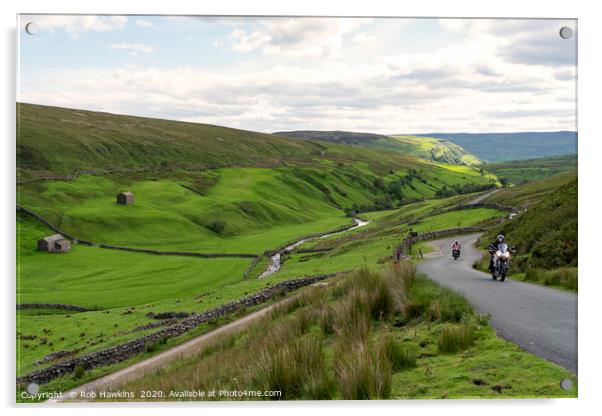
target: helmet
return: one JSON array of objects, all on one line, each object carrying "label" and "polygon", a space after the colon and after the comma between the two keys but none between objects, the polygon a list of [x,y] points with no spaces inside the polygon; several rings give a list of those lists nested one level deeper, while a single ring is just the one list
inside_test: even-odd
[{"label": "helmet", "polygon": [[501,243],[503,243],[505,239],[504,235],[501,235],[501,234],[497,236],[497,241]]}]

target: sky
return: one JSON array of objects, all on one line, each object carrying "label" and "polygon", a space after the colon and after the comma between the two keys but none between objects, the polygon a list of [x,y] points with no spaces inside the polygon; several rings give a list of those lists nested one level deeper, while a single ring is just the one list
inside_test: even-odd
[{"label": "sky", "polygon": [[[19,19],[18,52],[18,101],[39,104],[204,123],[265,132],[292,130],[348,130],[387,134],[445,132],[500,132],[576,130],[576,24],[576,20],[335,18],[156,16],[21,15]],[[575,34],[569,39],[560,38],[559,31],[564,25],[572,28]],[[25,24],[34,21],[38,24],[37,34],[26,34]]]}]

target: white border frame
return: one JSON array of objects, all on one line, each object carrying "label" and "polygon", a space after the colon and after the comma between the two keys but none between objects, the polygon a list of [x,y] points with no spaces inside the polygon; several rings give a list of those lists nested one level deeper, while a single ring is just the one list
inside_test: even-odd
[{"label": "white border frame", "polygon": [[158,404],[122,406],[118,404],[79,406],[67,406],[19,405],[17,409],[14,403],[15,349],[14,337],[15,329],[15,210],[15,159],[16,13],[184,14],[235,15],[290,15],[456,17],[494,17],[579,18],[579,108],[579,213],[581,226],[579,232],[580,261],[579,328],[579,400],[490,400],[350,402],[226,403],[193,403],[165,405],[181,414],[197,414],[208,411],[244,412],[245,416],[287,413],[295,415],[344,411],[353,415],[366,413],[371,407],[387,413],[412,412],[458,415],[505,415],[521,410],[553,414],[586,413],[596,408],[601,376],[600,349],[601,344],[599,299],[602,294],[599,274],[595,269],[600,243],[600,224],[597,206],[599,185],[597,179],[602,136],[600,114],[600,64],[599,41],[602,37],[600,15],[595,8],[596,2],[579,0],[565,1],[527,2],[523,0],[507,0],[500,2],[462,0],[446,1],[424,0],[417,2],[389,2],[382,0],[365,2],[305,0],[298,2],[267,0],[226,0],[196,4],[183,0],[158,1],[66,0],[23,0],[2,3],[2,27],[4,34],[4,50],[2,86],[4,98],[1,102],[4,132],[2,159],[2,194],[4,198],[2,221],[3,239],[0,247],[4,268],[2,275],[4,285],[3,330],[6,336],[1,344],[3,367],[0,393],[3,406],[9,408],[9,413],[60,415],[69,414],[106,415],[108,411],[115,414],[163,414],[167,411]]}]

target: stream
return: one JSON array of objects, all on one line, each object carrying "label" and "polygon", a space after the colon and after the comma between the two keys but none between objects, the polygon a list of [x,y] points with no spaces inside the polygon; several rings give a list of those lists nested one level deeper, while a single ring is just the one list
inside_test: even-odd
[{"label": "stream", "polygon": [[345,230],[341,231],[334,232],[315,237],[300,240],[280,250],[276,253],[270,257],[269,263],[266,269],[258,278],[261,279],[267,277],[280,270],[281,266],[281,256],[283,252],[291,251],[295,249],[301,245],[309,241],[330,237],[334,235],[342,234],[354,229],[367,225],[370,222],[355,218],[354,219],[355,225]]}]

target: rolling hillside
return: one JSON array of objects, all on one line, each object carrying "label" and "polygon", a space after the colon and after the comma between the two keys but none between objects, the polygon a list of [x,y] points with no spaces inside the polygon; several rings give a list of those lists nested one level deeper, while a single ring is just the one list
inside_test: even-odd
[{"label": "rolling hillside", "polygon": [[[23,183],[19,188],[18,202],[45,216],[50,221],[83,238],[109,243],[179,247],[206,247],[237,246],[222,239],[251,234],[270,227],[292,225],[298,231],[314,233],[314,228],[298,229],[300,224],[314,223],[317,229],[342,225],[344,210],[362,211],[391,208],[423,199],[477,191],[497,185],[496,178],[471,167],[438,163],[396,153],[336,144],[307,142],[270,135],[220,127],[24,104],[19,104],[18,123],[19,135],[17,158],[20,179],[51,177],[70,180]],[[125,214],[114,205],[114,194],[128,188],[143,197]],[[77,177],[68,176],[77,173],[88,173]],[[104,217],[100,223],[91,218]],[[321,219],[328,218],[327,223],[320,223]],[[281,238],[288,238],[286,231]]]},{"label": "rolling hillside", "polygon": [[577,243],[577,180],[574,179],[543,198],[525,212],[512,221],[508,221],[501,226],[487,233],[485,241],[491,240],[499,233],[504,234],[511,245],[516,245],[518,249],[514,264],[517,269],[524,271],[530,268],[553,269],[561,267],[576,267],[578,262]]},{"label": "rolling hillside", "polygon": [[569,131],[561,131],[557,132],[528,132],[506,133],[436,133],[420,134],[416,136],[427,137],[434,137],[450,141],[460,146],[467,151],[475,155],[483,161],[494,162],[530,159],[553,156],[557,156],[577,153],[577,133]]},{"label": "rolling hillside", "polygon": [[475,156],[467,152],[459,146],[448,141],[429,137],[403,136],[390,136],[367,133],[340,131],[291,131],[287,132],[277,132],[273,134],[309,141],[314,141],[334,143],[391,151],[439,162],[457,164],[474,165],[481,162]]},{"label": "rolling hillside", "polygon": [[503,188],[489,197],[486,202],[490,202],[505,205],[517,207],[519,209],[525,209],[535,205],[549,195],[568,183],[577,178],[577,170],[570,170],[565,172],[561,172],[551,176],[541,179],[526,182],[515,186]]},{"label": "rolling hillside", "polygon": [[479,166],[489,172],[491,172],[511,183],[517,184],[522,182],[546,178],[561,172],[572,171],[577,170],[577,154],[571,155],[557,156],[544,158],[483,164]]},{"label": "rolling hillside", "polygon": [[[454,227],[492,225],[508,214],[486,207],[452,210],[460,202],[475,199],[471,193],[500,185],[495,176],[472,166],[443,163],[393,151],[355,147],[344,144],[304,141],[214,126],[19,104],[18,203],[74,236],[94,243],[88,246],[76,241],[69,253],[51,254],[36,250],[37,239],[55,232],[21,210],[17,216],[17,303],[38,305],[17,310],[17,376],[28,376],[65,362],[139,345],[134,355],[70,370],[40,384],[43,391],[70,388],[156,354],[263,306],[254,303],[180,332],[170,332],[201,315],[280,284],[288,284],[304,276],[322,276],[367,266],[382,272],[389,265],[393,249],[411,229],[421,233]],[[433,365],[448,373],[450,356],[435,349],[439,330],[449,322],[433,318],[431,312],[462,304],[460,298],[423,280],[414,297],[420,315],[429,319],[418,327],[407,326],[425,341],[412,348],[430,344],[429,356],[417,356],[417,378]],[[500,342],[493,331],[483,324],[483,338],[497,346],[490,353],[481,346],[470,351],[477,358],[507,369],[506,355],[515,347]],[[532,386],[515,394],[535,394],[542,380],[554,379],[552,392],[559,390],[556,381],[563,372],[525,352],[523,357],[543,369],[531,374]],[[350,225],[358,212],[370,222],[364,227],[308,241],[301,250],[290,253],[280,249],[309,235],[318,235]],[[115,204],[115,193],[126,190],[134,192],[135,204],[126,206]],[[269,276],[259,279],[275,252],[281,255],[281,267]],[[492,395],[470,382],[462,394]],[[77,305],[85,311],[66,311],[55,304]],[[394,395],[415,394],[393,386]],[[120,246],[109,250],[96,243]],[[422,396],[443,393],[444,388]],[[397,317],[386,326],[398,325]]]}]

